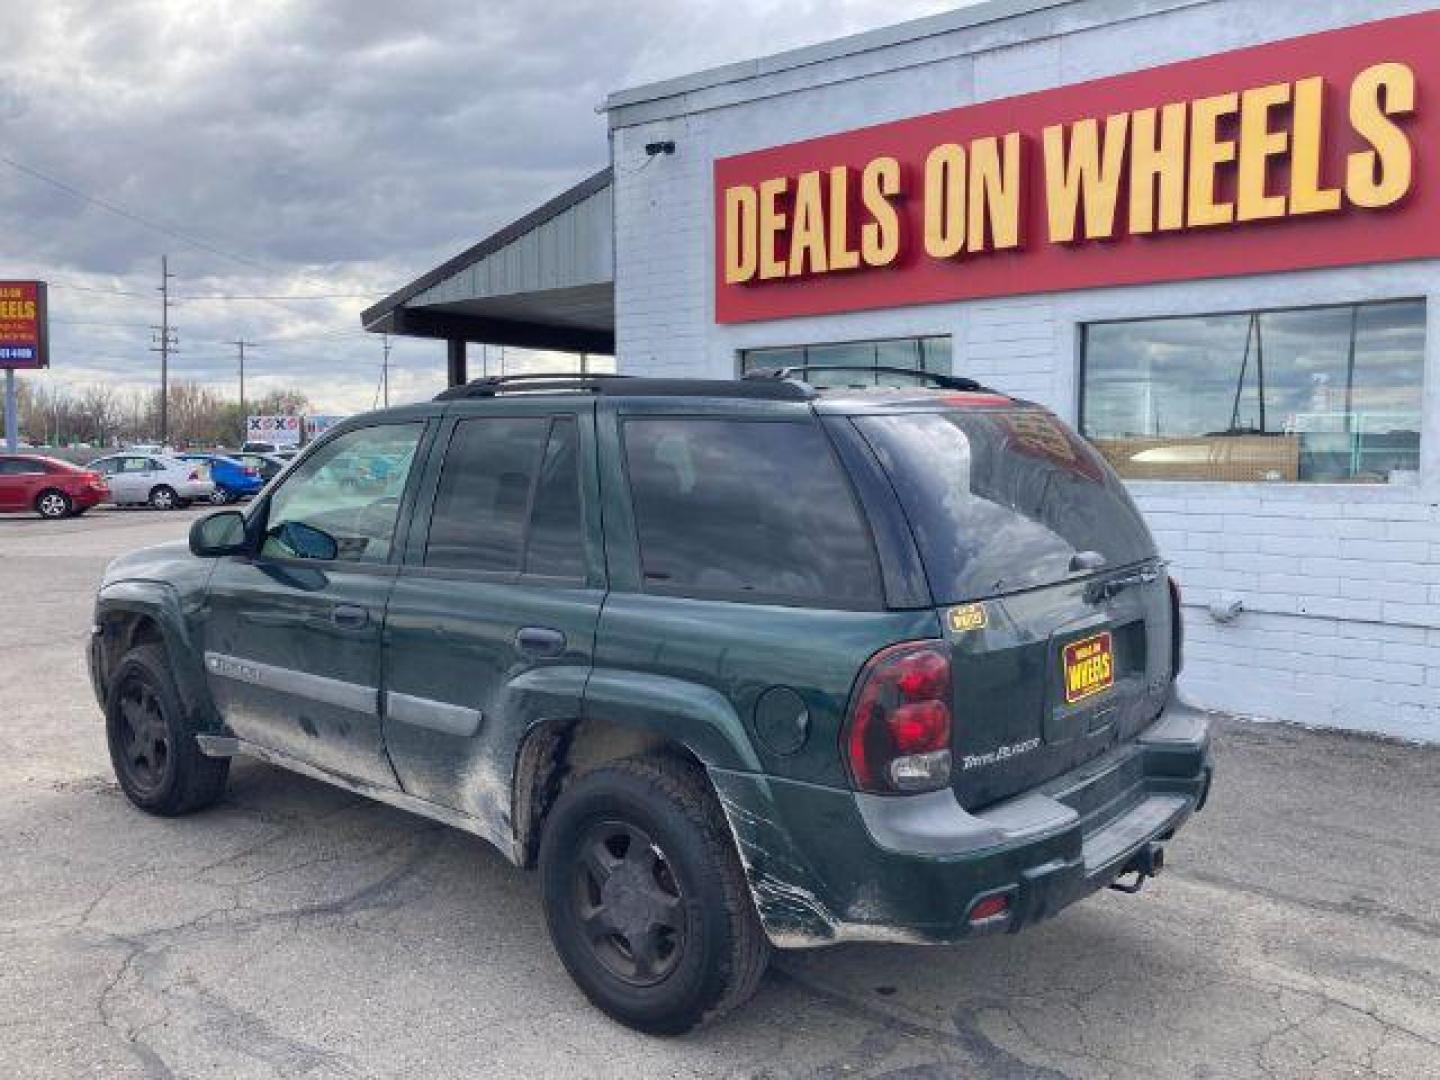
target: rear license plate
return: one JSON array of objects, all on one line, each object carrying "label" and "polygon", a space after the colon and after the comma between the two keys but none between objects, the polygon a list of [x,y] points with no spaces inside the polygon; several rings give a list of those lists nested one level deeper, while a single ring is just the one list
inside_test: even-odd
[{"label": "rear license plate", "polygon": [[1114,662],[1112,636],[1108,631],[1065,645],[1063,652],[1063,672],[1066,704],[1073,704],[1108,689],[1114,682]]}]

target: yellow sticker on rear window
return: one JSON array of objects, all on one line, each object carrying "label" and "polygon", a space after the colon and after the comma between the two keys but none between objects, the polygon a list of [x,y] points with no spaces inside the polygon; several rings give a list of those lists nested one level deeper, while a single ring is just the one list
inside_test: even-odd
[{"label": "yellow sticker on rear window", "polygon": [[987,617],[984,605],[979,602],[950,608],[948,612],[948,622],[951,632],[960,633],[984,628],[987,624]]}]

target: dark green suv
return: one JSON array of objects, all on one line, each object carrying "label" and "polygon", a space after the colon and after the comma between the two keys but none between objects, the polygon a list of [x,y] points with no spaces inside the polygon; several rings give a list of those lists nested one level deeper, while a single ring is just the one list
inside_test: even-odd
[{"label": "dark green suv", "polygon": [[959,379],[927,377],[915,388],[821,390],[806,370],[729,382],[584,376],[479,380],[425,404],[356,417],[315,443],[244,512],[221,511],[196,522],[188,543],[135,552],[112,563],[100,588],[90,662],[119,784],[140,809],[170,816],[219,799],[232,755],[256,757],[484,836],[517,865],[540,870],[549,929],[564,965],[594,1003],[620,1021],[651,1033],[676,1034],[745,1000],[758,982],[770,949],[859,940],[942,944],[1025,927],[1106,884],[1133,889],[1161,867],[1162,844],[1204,802],[1210,779],[1207,719],[1173,697],[1181,649],[1178,595],[1130,498],[1105,462],[1051,413]]}]

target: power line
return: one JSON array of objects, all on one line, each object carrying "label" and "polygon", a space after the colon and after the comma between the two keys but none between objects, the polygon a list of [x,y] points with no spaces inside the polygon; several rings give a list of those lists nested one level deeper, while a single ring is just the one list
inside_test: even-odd
[{"label": "power line", "polygon": [[[175,302],[261,301],[310,301],[348,299],[377,299],[381,294],[372,293],[315,293],[310,294],[175,294],[170,298]],[[93,287],[50,281],[50,287],[64,290],[129,297],[145,297],[146,293],[129,290]]]},{"label": "power line", "polygon": [[202,301],[280,301],[284,302],[299,301],[350,299],[378,299],[380,294],[366,293],[323,293],[319,294],[231,295],[181,295],[176,297],[177,300],[189,302]]},{"label": "power line", "polygon": [[[66,182],[0,153],[0,162],[35,179],[52,186],[82,201],[132,222],[176,239],[192,247],[268,274],[274,274],[274,269],[257,260],[225,250],[180,230],[162,224],[105,199],[92,195]],[[273,300],[279,302],[280,298],[255,296],[244,299]],[[348,298],[363,299],[375,298],[372,293]],[[117,294],[126,294],[117,290]]]},{"label": "power line", "polygon": [[48,322],[52,325],[94,326],[120,328],[148,328],[151,324],[145,324],[129,322],[118,322],[98,320],[81,320],[49,319]]},{"label": "power line", "polygon": [[73,197],[130,221],[168,236],[208,253],[268,272],[268,268],[256,261],[227,251],[178,230],[154,221],[111,202],[89,194],[65,182],[0,153],[0,162],[67,193]]}]

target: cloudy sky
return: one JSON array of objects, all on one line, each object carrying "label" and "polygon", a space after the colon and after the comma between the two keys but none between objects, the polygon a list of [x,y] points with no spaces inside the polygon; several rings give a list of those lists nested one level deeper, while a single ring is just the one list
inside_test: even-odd
[{"label": "cloudy sky", "polygon": [[[235,338],[257,342],[247,365],[247,390],[299,386],[320,410],[349,411],[372,406],[380,367],[381,339],[358,331],[358,313],[367,305],[607,163],[605,124],[594,108],[612,90],[964,5],[955,0],[430,0],[0,0],[11,11],[0,61],[0,277],[50,280],[53,373],[28,378],[152,388],[159,380],[149,325],[158,322],[160,256],[168,253],[179,302],[172,312],[180,347],[171,371],[235,392]],[[443,381],[443,344],[400,340],[392,353],[392,400],[428,397]],[[216,299],[300,295],[319,299]]]}]

